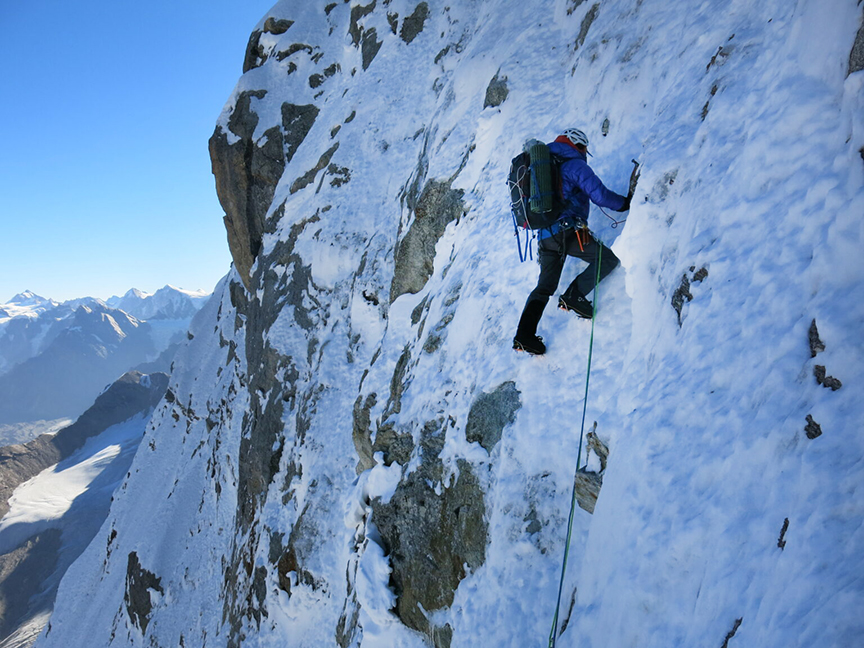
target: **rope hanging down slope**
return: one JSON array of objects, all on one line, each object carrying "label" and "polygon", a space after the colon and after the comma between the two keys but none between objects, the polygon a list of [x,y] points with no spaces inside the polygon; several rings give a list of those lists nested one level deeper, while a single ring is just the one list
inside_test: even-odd
[{"label": "rope hanging down slope", "polygon": [[[559,583],[556,606],[548,644],[549,648],[555,648],[558,635],[558,626],[560,610],[560,605],[567,565],[577,498],[575,475],[574,472],[574,484],[571,498],[571,502],[561,575]],[[580,468],[587,404],[594,336],[594,327],[596,319],[596,308],[598,300],[598,286],[602,255],[602,244],[597,240],[598,247],[597,262],[597,270],[594,285],[594,312],[592,316],[591,334],[589,345],[588,364],[586,374],[586,381],[578,451],[576,473]]]}]

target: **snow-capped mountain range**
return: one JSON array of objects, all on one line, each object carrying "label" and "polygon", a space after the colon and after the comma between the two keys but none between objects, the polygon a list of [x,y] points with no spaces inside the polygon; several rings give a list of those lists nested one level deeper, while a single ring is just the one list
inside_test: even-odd
[{"label": "snow-capped mountain range", "polygon": [[180,289],[168,285],[151,294],[135,289],[131,289],[121,297],[113,297],[107,300],[106,304],[112,308],[120,309],[141,320],[188,320],[197,312],[209,297],[211,293],[203,291],[191,291]]},{"label": "snow-capped mountain range", "polygon": [[16,295],[5,304],[0,304],[0,325],[15,317],[38,317],[39,314],[59,306],[59,302],[41,297],[28,290]]},{"label": "snow-capped mountain range", "polygon": [[[53,615],[37,641],[38,648],[110,646],[402,648],[547,645],[604,648],[856,646],[864,635],[864,439],[861,435],[864,302],[864,35],[861,4],[842,0],[707,3],[700,0],[534,0],[307,2],[281,0],[252,31],[241,77],[216,126],[209,148],[235,266],[191,325],[168,386],[99,532],[61,581]],[[634,157],[643,167],[627,221],[616,224],[594,209],[588,224],[622,261],[595,293],[593,322],[549,306],[540,324],[549,352],[540,359],[511,351],[521,306],[537,278],[536,263],[519,263],[505,182],[510,160],[531,137],[550,141],[572,125],[589,133],[592,167],[612,190],[625,191]],[[568,260],[568,279],[583,267]]]},{"label": "snow-capped mountain range", "polygon": [[[200,291],[190,292],[167,286],[151,295],[133,290],[122,297],[112,297],[107,303],[90,296],[60,303],[25,291],[0,307],[0,425],[18,424],[67,418],[74,419],[88,407],[99,392],[125,372],[141,364],[156,361],[165,350],[184,339],[189,323],[209,295]],[[159,366],[149,370],[167,370],[170,358],[164,357]]]}]

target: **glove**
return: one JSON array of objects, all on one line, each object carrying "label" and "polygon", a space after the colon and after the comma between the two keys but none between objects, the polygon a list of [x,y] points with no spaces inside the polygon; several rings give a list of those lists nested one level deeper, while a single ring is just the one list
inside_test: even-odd
[{"label": "glove", "polygon": [[617,212],[622,212],[629,211],[633,195],[633,191],[630,191],[627,196],[622,206]]}]

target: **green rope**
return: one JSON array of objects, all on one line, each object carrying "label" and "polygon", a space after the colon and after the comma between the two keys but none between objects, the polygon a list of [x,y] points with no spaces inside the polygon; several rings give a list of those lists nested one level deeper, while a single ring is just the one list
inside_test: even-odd
[{"label": "green rope", "polygon": [[[578,452],[576,473],[580,467],[585,421],[587,409],[588,390],[590,377],[591,362],[593,353],[594,327],[596,316],[596,306],[598,299],[598,287],[602,256],[602,243],[595,238],[595,242],[598,246],[597,265],[593,294],[594,300],[594,311],[592,315],[591,335],[589,345],[588,363],[586,375],[586,382]],[[555,648],[557,639],[557,632],[560,610],[560,605],[567,565],[577,498],[575,475],[572,494],[563,562],[557,597],[556,607],[549,639],[549,648]]]}]

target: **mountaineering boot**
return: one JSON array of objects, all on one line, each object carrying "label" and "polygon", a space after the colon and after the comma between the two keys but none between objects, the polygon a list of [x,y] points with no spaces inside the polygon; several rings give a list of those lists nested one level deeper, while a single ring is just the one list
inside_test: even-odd
[{"label": "mountaineering boot", "polygon": [[533,300],[527,303],[521,316],[513,342],[513,349],[519,351],[525,351],[533,355],[543,355],[547,350],[541,338],[536,335],[536,329],[546,305],[545,301]]},{"label": "mountaineering boot", "polygon": [[546,348],[541,337],[534,335],[529,336],[525,335],[521,336],[517,333],[513,340],[513,349],[517,351],[525,351],[532,355],[541,355],[545,354]]},{"label": "mountaineering boot", "polygon": [[582,318],[591,319],[593,316],[593,304],[580,293],[574,290],[566,293],[560,296],[558,304],[560,309],[574,312]]}]

